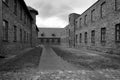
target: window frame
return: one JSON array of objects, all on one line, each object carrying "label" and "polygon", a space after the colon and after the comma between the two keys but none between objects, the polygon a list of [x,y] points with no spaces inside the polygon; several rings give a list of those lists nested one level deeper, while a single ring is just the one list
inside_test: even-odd
[{"label": "window frame", "polygon": [[84,34],[84,41],[86,45],[88,42],[88,33],[86,31]]},{"label": "window frame", "polygon": [[18,41],[17,40],[17,26],[14,26],[14,42]]},{"label": "window frame", "polygon": [[92,30],[91,33],[91,43],[94,44],[95,44],[95,30]]},{"label": "window frame", "polygon": [[116,43],[120,43],[120,24],[116,24],[115,27],[115,41]]},{"label": "window frame", "polygon": [[8,33],[9,33],[8,29],[9,25],[8,21],[4,20],[3,21],[3,41],[8,42],[8,37],[9,37]]},{"label": "window frame", "polygon": [[82,43],[82,33],[80,33],[79,38],[79,43]]},{"label": "window frame", "polygon": [[105,45],[106,41],[106,27],[102,27],[104,28],[101,28],[101,41],[102,45]]}]

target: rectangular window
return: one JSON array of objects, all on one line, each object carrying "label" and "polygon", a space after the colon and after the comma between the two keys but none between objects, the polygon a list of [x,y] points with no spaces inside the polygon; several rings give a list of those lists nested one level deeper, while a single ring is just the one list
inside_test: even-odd
[{"label": "rectangular window", "polygon": [[80,18],[80,23],[79,21],[80,27],[81,29],[82,23],[82,18]]},{"label": "rectangular window", "polygon": [[106,28],[101,28],[101,43],[106,43]]},{"label": "rectangular window", "polygon": [[14,42],[18,41],[17,40],[17,28],[18,27],[14,26]]},{"label": "rectangular window", "polygon": [[3,20],[3,39],[4,41],[8,41],[8,22],[5,20]]},{"label": "rectangular window", "polygon": [[91,12],[91,20],[92,22],[95,21],[95,10],[94,8]]},{"label": "rectangular window", "polygon": [[20,6],[20,18],[22,21],[22,6]]},{"label": "rectangular window", "polygon": [[85,24],[87,24],[87,16],[86,14],[84,20],[85,18],[84,23]]},{"label": "rectangular window", "polygon": [[22,42],[22,29],[20,29],[20,42]]},{"label": "rectangular window", "polygon": [[76,43],[78,43],[78,35],[76,35]]},{"label": "rectangular window", "polygon": [[14,12],[17,16],[17,0],[14,0]]},{"label": "rectangular window", "polygon": [[115,28],[115,38],[116,42],[120,42],[120,24],[117,24]]},{"label": "rectangular window", "polygon": [[26,25],[26,13],[24,11],[24,22]]},{"label": "rectangular window", "polygon": [[103,18],[105,16],[106,12],[106,2],[103,2],[100,7],[100,17]]},{"label": "rectangular window", "polygon": [[24,30],[24,42],[26,42],[26,32]]},{"label": "rectangular window", "polygon": [[87,45],[87,32],[85,32],[85,42]]},{"label": "rectangular window", "polygon": [[91,33],[91,43],[95,44],[95,30],[92,30]]},{"label": "rectangular window", "polygon": [[80,33],[79,39],[79,43],[82,43],[82,33]]},{"label": "rectangular window", "polygon": [[115,10],[120,10],[120,0],[115,0]]}]

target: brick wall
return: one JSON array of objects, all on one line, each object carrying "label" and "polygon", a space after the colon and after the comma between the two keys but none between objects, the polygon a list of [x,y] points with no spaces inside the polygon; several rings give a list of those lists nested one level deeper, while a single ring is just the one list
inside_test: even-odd
[{"label": "brick wall", "polygon": [[[2,53],[6,54],[10,54],[14,53],[19,50],[23,49],[27,47],[30,47],[30,42],[31,26],[31,19],[29,14],[28,16],[28,14],[24,8],[24,6],[23,9],[22,14],[26,13],[26,15],[28,18],[28,19],[25,23],[25,15],[22,15],[22,21],[20,18],[20,6],[23,6],[23,5],[19,3],[19,0],[18,2],[17,12],[17,16],[14,12],[13,2],[14,3],[13,1],[15,0],[11,0],[11,2],[10,0],[8,4],[7,4],[3,2],[2,3],[2,8],[1,7],[0,10],[2,9],[2,17],[0,21],[1,24],[3,20],[6,20],[8,23],[8,40],[7,42],[3,41],[3,39],[1,41],[3,45],[4,51]],[[17,30],[15,31],[17,31],[16,36],[17,34],[17,39],[18,40],[14,41],[14,26],[16,26]],[[20,41],[20,29],[22,29],[22,41]],[[1,33],[2,39],[3,37],[3,36]],[[3,26],[0,27],[2,28]],[[0,31],[1,32],[2,32],[4,31]],[[27,36],[28,34],[28,38]],[[2,0],[0,1],[1,2]],[[0,29],[1,30],[3,29]]]},{"label": "brick wall", "polygon": [[[82,25],[79,24],[77,25],[78,29],[76,32],[77,35],[78,33],[78,36],[81,32],[82,34],[82,43],[78,43],[77,42],[76,47],[80,48],[82,47],[95,50],[105,52],[109,52],[113,51],[117,53],[119,53],[120,48],[120,44],[118,42],[116,45],[115,40],[115,25],[119,23],[120,23],[120,10],[115,11],[115,0],[110,0],[112,1],[106,0],[100,0],[98,1],[89,8],[82,14],[81,15],[77,20],[80,24],[80,18],[82,18],[82,22],[81,23]],[[101,28],[106,28],[106,41],[104,45],[101,42]],[[94,46],[91,42],[91,31],[94,30],[95,30],[95,43]],[[86,31],[88,34],[88,43],[86,44],[85,45],[84,38],[85,37],[84,34]],[[86,14],[87,16],[87,24],[84,24],[85,16]],[[92,20],[91,18],[91,14],[94,9],[94,12],[92,16]],[[118,0],[118,3],[120,3],[120,0]]]}]

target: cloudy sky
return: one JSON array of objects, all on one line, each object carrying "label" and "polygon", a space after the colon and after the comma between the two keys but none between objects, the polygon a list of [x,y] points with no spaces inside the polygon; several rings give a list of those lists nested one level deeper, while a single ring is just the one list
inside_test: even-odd
[{"label": "cloudy sky", "polygon": [[37,26],[40,27],[56,27],[61,28],[65,27],[68,23],[68,15],[71,13],[76,13],[81,14],[83,12],[94,3],[98,0],[24,0],[28,6],[30,6],[39,11],[39,15],[37,17]]}]

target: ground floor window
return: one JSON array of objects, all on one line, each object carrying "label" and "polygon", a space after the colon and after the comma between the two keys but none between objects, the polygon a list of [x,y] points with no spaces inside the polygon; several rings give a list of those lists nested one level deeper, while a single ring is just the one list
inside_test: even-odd
[{"label": "ground floor window", "polygon": [[86,40],[84,40],[87,45],[87,32],[85,32],[85,38],[84,39]]},{"label": "ground floor window", "polygon": [[106,42],[106,28],[101,28],[101,42],[104,46]]},{"label": "ground floor window", "polygon": [[8,22],[5,20],[3,20],[3,39],[4,41],[8,41]]},{"label": "ground floor window", "polygon": [[82,33],[80,33],[79,40],[80,43],[82,43]]},{"label": "ground floor window", "polygon": [[92,30],[91,33],[91,43],[95,44],[95,30]]},{"label": "ground floor window", "polygon": [[115,27],[115,38],[116,42],[120,42],[120,24],[117,24]]}]

